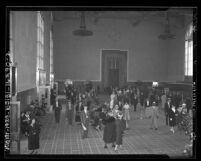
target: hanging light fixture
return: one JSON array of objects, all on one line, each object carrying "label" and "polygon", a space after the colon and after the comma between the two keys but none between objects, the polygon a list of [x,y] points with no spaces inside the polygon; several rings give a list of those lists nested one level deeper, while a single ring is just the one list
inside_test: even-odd
[{"label": "hanging light fixture", "polygon": [[166,13],[165,28],[164,33],[158,36],[159,39],[164,40],[175,39],[175,35],[171,34],[169,20],[168,14]]},{"label": "hanging light fixture", "polygon": [[78,29],[74,31],[73,30],[73,35],[78,36],[92,36],[93,34],[93,32],[89,30],[86,29],[85,20],[85,15],[84,11],[82,12],[81,13],[81,18],[80,29]]}]

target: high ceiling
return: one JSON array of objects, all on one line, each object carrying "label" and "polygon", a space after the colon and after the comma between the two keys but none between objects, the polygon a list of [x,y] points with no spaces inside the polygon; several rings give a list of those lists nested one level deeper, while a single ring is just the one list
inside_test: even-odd
[{"label": "high ceiling", "polygon": [[[148,18],[155,17],[164,17],[167,12],[170,17],[187,16],[192,16],[193,12],[193,9],[191,8],[168,8],[170,9],[147,11],[148,10],[128,11],[83,11],[85,12],[85,16],[89,18],[110,18],[115,19],[113,18],[124,19],[136,19],[140,17]],[[54,19],[59,21],[65,19],[73,19],[80,18],[80,11],[53,11],[54,17]]]},{"label": "high ceiling", "polygon": [[[130,11],[113,11],[84,11],[84,12],[86,19],[90,20],[94,25],[98,25],[99,20],[104,19],[122,19],[129,20],[129,22],[131,22],[134,27],[141,23],[143,21],[153,21],[162,24],[166,23],[165,21],[168,15],[170,25],[178,27],[178,25],[174,25],[179,23],[179,29],[184,23],[185,19],[189,19],[192,20],[193,14],[193,8],[184,8],[178,7],[180,8],[163,8],[157,9],[157,10],[152,8],[144,9],[138,9],[140,8]],[[80,19],[81,13],[81,11],[53,11],[54,21],[59,22],[72,19]]]}]

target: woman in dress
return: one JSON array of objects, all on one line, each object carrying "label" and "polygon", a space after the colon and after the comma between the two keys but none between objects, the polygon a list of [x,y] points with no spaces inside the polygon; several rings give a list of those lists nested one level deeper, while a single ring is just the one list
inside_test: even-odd
[{"label": "woman in dress", "polygon": [[27,127],[28,135],[28,149],[31,150],[32,150],[30,154],[36,154],[37,152],[37,148],[38,150],[40,146],[39,142],[39,138],[40,128],[39,124],[36,120],[36,118],[32,118],[31,121],[30,125]]},{"label": "woman in dress", "polygon": [[130,107],[127,100],[126,102],[125,100],[125,103],[123,107],[124,111],[124,118],[126,121],[126,129],[130,128],[129,127],[130,113]]}]

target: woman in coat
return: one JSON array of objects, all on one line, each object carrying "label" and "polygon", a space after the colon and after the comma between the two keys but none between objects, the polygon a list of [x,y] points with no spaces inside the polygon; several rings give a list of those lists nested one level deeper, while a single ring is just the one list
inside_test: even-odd
[{"label": "woman in coat", "polygon": [[176,109],[174,105],[172,104],[171,108],[169,110],[169,124],[171,128],[170,127],[170,132],[171,130],[174,134],[175,130],[174,132],[174,127],[176,124],[176,118],[175,113],[176,115]]},{"label": "woman in coat", "polygon": [[39,141],[40,126],[39,125],[35,118],[33,118],[32,117],[31,122],[27,128],[28,136],[28,149],[33,151],[29,154],[36,154],[37,152],[37,148],[38,150],[40,146]]},{"label": "woman in coat", "polygon": [[116,129],[116,139],[115,143],[116,141],[115,151],[118,150],[118,145],[121,149],[122,146],[122,142],[123,132],[124,127],[123,129],[123,122],[122,118],[123,116],[122,112],[119,112],[117,115],[115,123]]},{"label": "woman in coat", "polygon": [[112,147],[115,147],[114,143],[116,139],[115,123],[115,117],[114,119],[113,114],[110,110],[107,114],[106,118],[103,121],[104,126],[105,124],[103,135],[103,140],[105,144],[104,148],[107,148],[107,144],[112,143]]}]

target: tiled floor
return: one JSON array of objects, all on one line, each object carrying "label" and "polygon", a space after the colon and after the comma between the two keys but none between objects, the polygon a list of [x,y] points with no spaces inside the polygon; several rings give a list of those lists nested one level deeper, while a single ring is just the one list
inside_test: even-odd
[{"label": "tiled floor", "polygon": [[[75,122],[73,126],[68,125],[68,124],[64,117],[64,107],[61,116],[61,122],[58,124],[55,123],[54,117],[54,113],[50,113],[45,116],[42,120],[43,127],[40,136],[40,148],[38,152],[40,154],[167,154],[170,156],[181,156],[185,145],[188,141],[188,137],[183,133],[178,132],[178,131],[174,134],[171,133],[169,129],[165,124],[163,113],[164,112],[160,112],[160,116],[158,121],[159,125],[158,130],[153,130],[149,129],[150,119],[138,119],[139,111],[135,112],[131,111],[132,120],[130,122],[130,129],[126,131],[123,140],[123,148],[115,152],[111,145],[108,146],[108,149],[104,149],[104,143],[102,139],[103,133],[102,131],[98,132],[90,126],[89,134],[89,138],[82,140],[81,137],[81,126],[76,124]],[[27,139],[21,140],[21,154],[29,154],[27,147]]]}]

